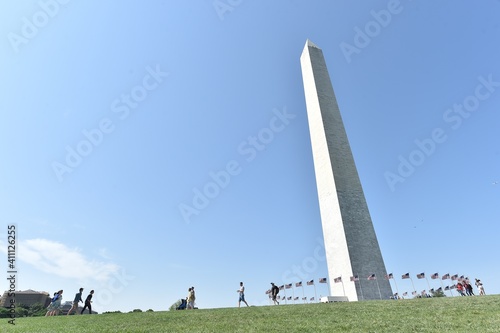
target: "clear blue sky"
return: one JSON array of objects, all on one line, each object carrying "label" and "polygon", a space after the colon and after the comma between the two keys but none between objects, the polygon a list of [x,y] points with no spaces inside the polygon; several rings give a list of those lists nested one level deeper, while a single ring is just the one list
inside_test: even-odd
[{"label": "clear blue sky", "polygon": [[[247,301],[253,305],[269,305],[265,292],[270,283],[294,283],[327,276],[321,244],[322,235],[299,58],[308,37],[323,50],[388,272],[396,275],[399,292],[412,290],[409,280],[400,280],[401,275],[410,271],[417,290],[427,289],[427,282],[415,278],[416,273],[462,274],[482,279],[487,293],[499,293],[498,242],[500,215],[500,151],[499,144],[500,68],[499,27],[500,1],[373,1],[368,2],[284,0],[268,1],[125,1],[115,2],[45,0],[2,3],[0,14],[0,86],[0,221],[1,249],[6,259],[7,225],[18,225],[18,289],[65,290],[65,300],[70,300],[80,287],[96,290],[94,306],[96,311],[144,309],[165,310],[195,285],[199,308],[236,306],[239,281],[245,282]],[[325,285],[316,285],[317,295],[328,293]],[[315,296],[313,287],[304,287],[306,297]],[[272,122],[280,125],[280,131],[268,131]],[[208,193],[209,198],[201,198],[197,191]]]}]

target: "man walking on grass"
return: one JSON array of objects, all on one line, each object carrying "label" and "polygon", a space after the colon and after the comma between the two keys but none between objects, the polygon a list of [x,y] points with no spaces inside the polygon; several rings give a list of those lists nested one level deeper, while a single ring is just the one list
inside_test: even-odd
[{"label": "man walking on grass", "polygon": [[244,295],[245,287],[243,286],[243,282],[240,282],[240,288],[236,291],[239,293],[239,297],[238,306],[239,308],[242,301],[247,305],[247,307],[249,306],[245,299]]},{"label": "man walking on grass", "polygon": [[81,312],[82,315],[86,308],[90,309],[89,310],[89,314],[92,314],[92,308],[91,304],[92,302],[91,300],[94,293],[94,290],[91,290],[85,301],[84,307],[83,308]]},{"label": "man walking on grass", "polygon": [[75,296],[72,306],[67,313],[67,315],[70,315],[73,310],[76,310],[76,313],[78,313],[78,308],[79,302],[83,302],[82,299],[82,293],[84,289],[85,288],[80,288],[78,293]]}]

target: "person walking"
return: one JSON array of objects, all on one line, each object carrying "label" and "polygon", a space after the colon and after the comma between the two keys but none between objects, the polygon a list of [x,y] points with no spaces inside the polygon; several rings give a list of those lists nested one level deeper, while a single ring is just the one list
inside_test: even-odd
[{"label": "person walking", "polygon": [[89,310],[89,314],[92,314],[92,308],[91,304],[92,302],[91,300],[94,293],[94,290],[91,290],[85,301],[83,309],[82,308],[81,313],[82,315],[87,307]]},{"label": "person walking", "polygon": [[244,293],[245,289],[244,285],[243,287],[243,282],[240,282],[240,288],[236,291],[240,294],[239,295],[238,307],[240,307],[242,301],[243,302],[247,305],[247,307],[249,306],[245,299]]},{"label": "person walking", "polygon": [[192,287],[188,289],[187,304],[186,310],[187,309],[194,309],[195,296],[194,287]]},{"label": "person walking", "polygon": [[485,295],[484,287],[483,286],[482,282],[478,279],[476,277],[475,282],[475,284],[478,289],[479,293],[479,295]]},{"label": "person walking", "polygon": [[75,296],[72,306],[67,313],[67,315],[70,315],[73,310],[76,310],[76,315],[78,312],[78,308],[79,302],[83,302],[82,297],[82,293],[84,289],[85,288],[80,288],[78,293]]},{"label": "person walking", "polygon": [[45,316],[54,316],[58,314],[61,306],[63,290],[59,290],[59,291],[55,293],[53,298],[52,298],[51,302],[47,308],[47,312]]},{"label": "person walking", "polygon": [[273,283],[271,283],[272,287],[271,288],[271,297],[275,305],[279,305],[279,301],[277,300],[277,296],[279,293],[279,288]]}]

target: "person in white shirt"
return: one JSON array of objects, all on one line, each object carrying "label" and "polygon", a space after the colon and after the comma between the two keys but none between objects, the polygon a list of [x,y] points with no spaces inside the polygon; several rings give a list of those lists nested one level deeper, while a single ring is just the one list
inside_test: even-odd
[{"label": "person in white shirt", "polygon": [[236,291],[240,294],[239,295],[238,307],[240,307],[241,302],[244,302],[247,306],[247,307],[249,306],[245,299],[244,295],[245,287],[243,286],[243,282],[240,282],[240,288]]}]

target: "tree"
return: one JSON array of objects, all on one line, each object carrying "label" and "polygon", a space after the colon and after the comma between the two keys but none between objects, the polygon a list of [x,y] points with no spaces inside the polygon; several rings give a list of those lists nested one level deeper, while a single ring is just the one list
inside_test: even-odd
[{"label": "tree", "polygon": [[169,311],[173,311],[177,309],[177,308],[182,302],[182,300],[178,299],[180,300],[178,300],[169,307]]},{"label": "tree", "polygon": [[446,296],[442,290],[443,289],[437,289],[439,290],[435,290],[431,291],[432,297],[446,297]]}]

